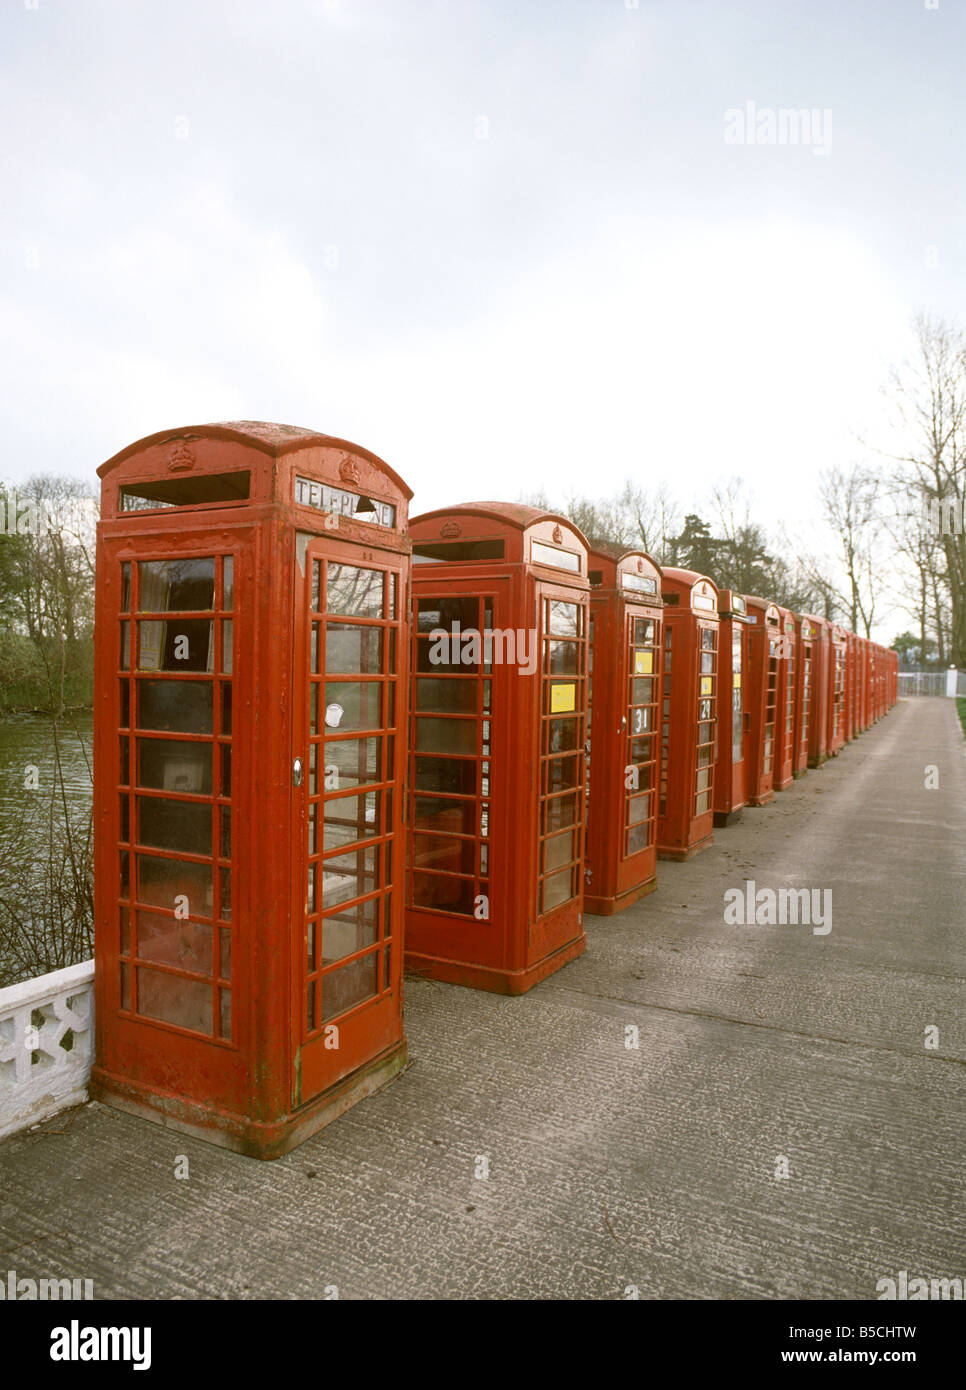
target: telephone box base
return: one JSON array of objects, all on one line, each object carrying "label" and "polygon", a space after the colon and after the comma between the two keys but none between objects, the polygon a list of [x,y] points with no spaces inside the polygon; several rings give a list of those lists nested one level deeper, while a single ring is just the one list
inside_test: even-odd
[{"label": "telephone box base", "polygon": [[584,910],[592,915],[605,916],[616,914],[643,897],[655,891],[658,885],[656,876],[616,897],[595,897],[584,892]]},{"label": "telephone box base", "polygon": [[743,806],[730,811],[714,811],[713,823],[715,828],[721,828],[738,823],[742,819],[744,807]]},{"label": "telephone box base", "polygon": [[404,1039],[296,1111],[272,1121],[258,1121],[241,1114],[211,1107],[113,1075],[98,1066],[91,1070],[90,1097],[110,1107],[219,1146],[258,1159],[273,1160],[291,1151],[360,1101],[381,1089],[404,1069],[408,1061],[407,1043]]},{"label": "telephone box base", "polygon": [[808,768],[813,769],[822,766],[827,760],[827,754],[824,753],[816,756],[810,755],[808,761]]},{"label": "telephone box base", "polygon": [[771,791],[759,797],[753,797],[749,798],[748,805],[754,807],[762,807],[771,803],[774,799],[774,791]]},{"label": "telephone box base", "polygon": [[587,943],[586,934],[582,932],[578,937],[523,971],[512,971],[407,952],[404,959],[406,970],[416,977],[438,980],[462,986],[510,995],[521,995],[584,952]]},{"label": "telephone box base", "polygon": [[690,846],[678,848],[663,848],[659,846],[657,851],[658,859],[679,862],[686,861],[698,853],[710,847],[713,843],[713,834],[710,834],[702,840]]},{"label": "telephone box base", "polygon": [[793,775],[782,781],[775,784],[775,791],[780,792],[785,790],[790,786],[791,786],[794,779],[794,773]]}]

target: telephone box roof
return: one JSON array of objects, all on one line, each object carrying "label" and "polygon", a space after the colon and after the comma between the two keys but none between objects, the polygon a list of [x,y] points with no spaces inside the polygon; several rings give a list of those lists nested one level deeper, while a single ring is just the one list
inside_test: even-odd
[{"label": "telephone box roof", "polygon": [[364,447],[347,440],[308,429],[277,423],[257,421],[234,421],[202,424],[158,431],[130,444],[98,467],[97,474],[103,478],[130,457],[169,440],[211,439],[244,445],[274,458],[303,449],[317,447],[333,447],[348,450],[367,459],[399,488],[409,500],[413,491],[385,461]]}]

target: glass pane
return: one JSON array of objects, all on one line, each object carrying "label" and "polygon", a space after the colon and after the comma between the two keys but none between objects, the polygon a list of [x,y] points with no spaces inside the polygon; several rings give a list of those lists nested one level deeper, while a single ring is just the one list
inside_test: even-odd
[{"label": "glass pane", "polygon": [[119,681],[120,689],[120,728],[128,728],[130,723],[130,683],[127,679]]},{"label": "glass pane", "polygon": [[647,820],[650,813],[650,804],[651,800],[650,793],[631,797],[628,812],[628,824],[633,825],[639,824]]},{"label": "glass pane", "polygon": [[231,760],[232,754],[230,744],[220,744],[220,763],[221,767],[220,788],[220,795],[225,798],[231,798]]},{"label": "glass pane", "polygon": [[127,614],[130,610],[131,576],[131,566],[130,562],[123,562],[121,566],[121,590],[120,611]]},{"label": "glass pane", "polygon": [[541,830],[544,834],[576,824],[577,816],[577,795],[570,793],[563,796],[550,799],[543,803],[541,815]]},{"label": "glass pane", "polygon": [[421,599],[417,600],[417,632],[428,633],[434,629],[443,628],[448,631],[456,624],[462,629],[479,630],[479,598],[449,597],[441,597]]},{"label": "glass pane", "polygon": [[321,575],[322,561],[313,559],[311,573],[311,610],[314,612],[320,612],[321,594]]},{"label": "glass pane", "polygon": [[325,802],[323,813],[323,852],[328,852],[349,844],[372,838],[379,833],[378,809],[381,792],[369,792],[359,795],[338,797]]},{"label": "glass pane", "polygon": [[451,837],[416,833],[413,838],[414,865],[419,868],[460,875],[472,875],[475,870],[475,860],[476,842],[471,839],[462,840]]},{"label": "glass pane", "polygon": [[202,795],[211,795],[212,751],[210,744],[171,740],[137,738],[136,742],[138,759],[138,785],[145,788]]},{"label": "glass pane", "polygon": [[223,989],[218,992],[220,997],[219,1010],[219,1036],[230,1041],[231,1035],[231,994],[229,989]]},{"label": "glass pane", "polygon": [[551,876],[543,881],[542,892],[542,909],[544,913],[570,900],[573,895],[572,890],[572,880],[573,870],[568,868]]},{"label": "glass pane", "polygon": [[322,908],[327,910],[338,906],[352,899],[364,896],[376,889],[376,847],[372,846],[364,850],[356,851],[327,860],[321,865],[322,877]]},{"label": "glass pane", "polygon": [[139,843],[161,849],[183,851],[196,854],[210,854],[212,843],[211,807],[207,804],[138,796],[137,801]]},{"label": "glass pane", "polygon": [[551,641],[549,645],[549,669],[552,674],[576,674],[578,670],[578,646],[577,642]]},{"label": "glass pane", "polygon": [[627,854],[631,855],[647,848],[650,843],[650,823],[646,821],[629,828],[627,836]]},{"label": "glass pane", "polygon": [[576,855],[576,830],[570,830],[561,835],[555,836],[543,842],[543,868],[544,872],[560,867],[573,861]]},{"label": "glass pane", "polygon": [[195,1031],[210,1034],[212,1026],[212,991],[209,985],[141,967],[137,973],[137,1012],[142,1015]]},{"label": "glass pane", "polygon": [[654,620],[639,618],[634,618],[633,645],[652,645],[654,641]]},{"label": "glass pane", "polygon": [[208,976],[212,973],[212,926],[141,911],[137,912],[137,953],[143,959]]},{"label": "glass pane", "polygon": [[573,637],[578,636],[578,605],[558,600],[551,600],[549,606],[549,633],[556,636]]},{"label": "glass pane", "polygon": [[630,762],[635,763],[649,762],[653,756],[653,746],[651,736],[632,738],[630,742]]},{"label": "glass pane", "polygon": [[[138,854],[138,896],[141,903],[173,909],[186,908],[188,915],[212,916],[213,890],[211,866],[178,859],[164,859]],[[180,898],[187,899],[186,903],[176,902]]]},{"label": "glass pane", "polygon": [[324,785],[326,790],[335,791],[363,783],[390,780],[391,772],[381,773],[379,753],[382,740],[378,738],[335,740],[326,743],[324,750]]},{"label": "glass pane", "polygon": [[550,719],[547,724],[548,738],[548,752],[553,753],[569,751],[575,749],[578,745],[578,732],[579,722],[576,718]]},{"label": "glass pane", "polygon": [[151,730],[207,734],[213,730],[213,695],[211,683],[204,681],[162,681],[142,680],[137,682],[137,707],[138,727]]},{"label": "glass pane", "polygon": [[221,698],[222,702],[221,717],[221,734],[226,735],[232,734],[232,685],[224,682],[221,687]]},{"label": "glass pane", "polygon": [[654,698],[653,687],[653,680],[649,678],[636,678],[632,680],[631,703],[635,705],[651,703]]},{"label": "glass pane", "polygon": [[211,620],[180,618],[168,621],[142,621],[137,624],[139,633],[138,670],[161,670],[175,672],[198,672],[212,669],[213,624]]},{"label": "glass pane", "polygon": [[412,875],[414,906],[449,912],[472,917],[474,910],[474,882],[472,878],[462,879],[448,875],[417,872]]},{"label": "glass pane", "polygon": [[120,785],[129,785],[130,769],[130,764],[129,741],[128,737],[122,737],[120,741]]},{"label": "glass pane", "polygon": [[221,669],[223,673],[232,674],[233,670],[233,619],[222,620],[222,629],[221,640],[222,644],[221,661]]},{"label": "glass pane", "polygon": [[140,589],[139,612],[186,611],[210,611],[214,605],[214,580],[215,564],[214,557],[178,560],[139,562]]},{"label": "glass pane", "polygon": [[322,919],[322,963],[327,964],[345,957],[374,943],[378,936],[378,912],[380,899],[376,898],[352,905]]},{"label": "glass pane", "polygon": [[475,678],[467,679],[428,679],[422,678],[415,681],[416,697],[415,709],[419,710],[446,713],[477,713],[477,682]]},{"label": "glass pane", "polygon": [[324,721],[327,729],[336,730],[382,728],[381,699],[382,682],[378,681],[363,682],[326,682]]},{"label": "glass pane", "polygon": [[477,753],[478,728],[476,719],[453,718],[439,719],[421,716],[416,719],[416,733],[415,746],[417,750],[437,753],[472,754]]},{"label": "glass pane", "polygon": [[129,842],[130,838],[130,811],[129,796],[123,793],[119,799],[120,804],[119,808],[120,812],[120,831],[119,838],[121,842]]},{"label": "glass pane", "polygon": [[383,571],[358,568],[329,562],[327,574],[327,612],[347,616],[379,618],[383,616]]},{"label": "glass pane", "polygon": [[121,643],[120,670],[130,670],[130,637],[131,625],[129,621],[125,621],[120,624],[121,632]]},{"label": "glass pane", "polygon": [[564,757],[550,760],[547,765],[547,790],[550,793],[580,786],[580,777],[577,757]]},{"label": "glass pane", "polygon": [[223,590],[222,609],[231,610],[233,606],[234,568],[233,556],[224,556],[223,561]]},{"label": "glass pane", "polygon": [[347,673],[380,674],[382,667],[383,629],[375,627],[357,627],[346,624],[327,623],[325,631],[325,657],[327,674]]},{"label": "glass pane", "polygon": [[220,948],[220,974],[223,979],[231,979],[231,930],[224,928],[219,928]]},{"label": "glass pane", "polygon": [[469,795],[475,795],[477,788],[477,765],[475,761],[456,758],[434,758],[421,756],[416,758],[415,771],[415,786],[417,790]]},{"label": "glass pane", "polygon": [[320,981],[321,993],[321,1018],[324,1022],[337,1016],[378,992],[378,951],[322,977]]},{"label": "glass pane", "polygon": [[415,800],[415,824],[418,828],[443,833],[462,834],[471,835],[475,834],[475,803],[470,800],[455,800],[439,799],[417,796]]}]

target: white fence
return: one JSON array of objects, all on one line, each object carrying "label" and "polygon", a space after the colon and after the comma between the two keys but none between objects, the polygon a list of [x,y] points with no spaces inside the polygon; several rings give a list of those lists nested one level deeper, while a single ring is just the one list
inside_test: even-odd
[{"label": "white fence", "polygon": [[912,672],[898,672],[898,696],[947,696],[966,695],[966,672],[959,672],[953,667],[946,671]]},{"label": "white fence", "polygon": [[63,1109],[86,1101],[93,1051],[94,1002],[93,997],[94,964],[91,960],[0,990],[0,1138],[46,1120]]}]

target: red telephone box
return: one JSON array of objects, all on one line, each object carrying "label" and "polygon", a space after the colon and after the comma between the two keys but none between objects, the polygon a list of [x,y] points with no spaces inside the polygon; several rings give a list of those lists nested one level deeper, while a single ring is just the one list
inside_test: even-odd
[{"label": "red telephone box", "polygon": [[859,731],[857,715],[857,703],[859,680],[859,645],[861,640],[854,632],[846,631],[846,690],[845,713],[845,742],[853,741]]},{"label": "red telephone box", "polygon": [[706,577],[685,569],[663,568],[664,638],[662,710],[662,757],[658,819],[658,856],[667,859],[683,860],[712,844],[717,692],[718,598],[716,586]]},{"label": "red telephone box", "polygon": [[777,761],[780,756],[780,723],[784,710],[783,668],[782,655],[783,635],[779,610],[775,604],[750,594],[746,598],[749,620],[749,673],[747,714],[747,746],[750,768],[749,805],[762,806],[773,800]]},{"label": "red telephone box", "polygon": [[808,767],[809,747],[814,709],[814,690],[815,668],[814,650],[818,632],[813,621],[806,616],[795,616],[796,638],[796,717],[794,739],[793,774],[796,778],[804,774]]},{"label": "red telephone box", "polygon": [[570,522],[544,511],[516,504],[480,502],[425,513],[411,522],[414,557],[413,679],[406,962],[415,972],[455,983],[512,994],[522,993],[584,951],[583,902],[584,779],[587,698],[589,591],[586,541]]},{"label": "red telephone box", "polygon": [[747,631],[749,623],[745,596],[729,589],[721,589],[719,593],[719,690],[717,734],[717,752],[714,782],[714,825],[723,827],[737,819],[747,802],[747,763],[744,746],[744,694],[747,677]]},{"label": "red telephone box", "polygon": [[834,623],[830,625],[829,667],[828,671],[829,709],[828,754],[835,757],[844,745],[846,732],[847,688],[847,631],[839,625]]},{"label": "red telephone box", "polygon": [[379,457],[342,439],[281,425],[242,422],[160,432],[131,445],[102,466],[102,518],[98,530],[94,765],[97,1055],[91,1093],[102,1101],[256,1157],[277,1158],[393,1076],[406,1062],[401,1003],[402,852],[393,853],[402,825],[408,671],[403,622],[410,563],[406,526],[409,489]]},{"label": "red telephone box", "polygon": [[797,675],[797,646],[794,614],[779,606],[780,623],[782,634],[780,675],[779,716],[776,722],[776,746],[775,791],[785,790],[794,780],[794,744],[796,713]]},{"label": "red telephone box", "polygon": [[587,912],[606,915],[616,912],[656,888],[656,832],[659,759],[658,708],[661,674],[662,623],[661,570],[647,554],[618,547],[597,546],[589,555],[591,591],[591,675],[588,704],[589,768],[584,903]]},{"label": "red telephone box", "polygon": [[827,760],[828,754],[830,636],[831,624],[828,620],[811,615],[804,615],[814,632],[812,648],[808,767],[813,768],[820,766]]}]

